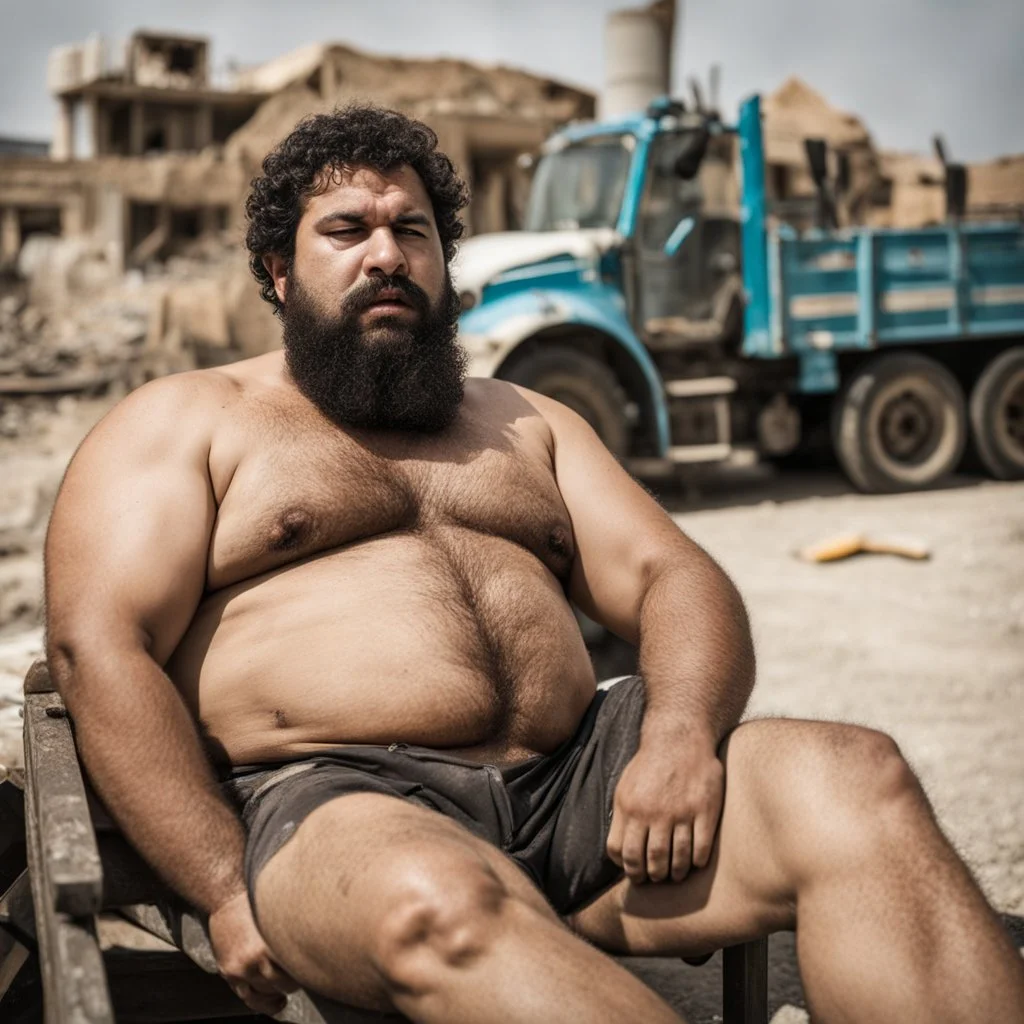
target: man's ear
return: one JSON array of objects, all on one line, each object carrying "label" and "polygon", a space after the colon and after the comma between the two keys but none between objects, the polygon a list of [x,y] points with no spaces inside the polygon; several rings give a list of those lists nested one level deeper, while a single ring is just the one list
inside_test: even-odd
[{"label": "man's ear", "polygon": [[274,253],[269,253],[262,257],[263,266],[270,275],[273,281],[276,294],[280,303],[284,304],[286,300],[288,261],[283,257]]}]

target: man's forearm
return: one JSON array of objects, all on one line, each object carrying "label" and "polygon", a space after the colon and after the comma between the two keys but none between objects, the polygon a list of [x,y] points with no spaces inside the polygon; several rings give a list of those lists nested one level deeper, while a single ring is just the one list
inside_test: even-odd
[{"label": "man's forearm", "polygon": [[639,655],[647,702],[642,736],[663,730],[705,733],[715,745],[740,719],[754,684],[755,659],[747,614],[736,588],[711,558],[695,547],[684,561],[669,562],[652,572],[641,604]]},{"label": "man's forearm", "polygon": [[124,833],[156,871],[189,902],[208,913],[244,889],[243,863],[244,833],[238,818],[220,795],[191,716],[173,684],[144,651],[91,653],[75,652],[71,658],[51,648],[50,666],[75,723],[76,741],[90,780]]}]

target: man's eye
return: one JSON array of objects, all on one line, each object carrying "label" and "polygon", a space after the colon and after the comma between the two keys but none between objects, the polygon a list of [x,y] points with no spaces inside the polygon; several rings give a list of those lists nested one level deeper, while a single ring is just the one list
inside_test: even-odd
[{"label": "man's eye", "polygon": [[399,228],[398,230],[400,234],[410,235],[418,237],[426,237],[422,232],[409,228]]}]

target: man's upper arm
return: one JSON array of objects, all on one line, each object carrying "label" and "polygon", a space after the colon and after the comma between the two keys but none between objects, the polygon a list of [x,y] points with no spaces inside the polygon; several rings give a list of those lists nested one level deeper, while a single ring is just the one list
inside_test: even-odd
[{"label": "man's upper arm", "polygon": [[51,653],[78,654],[97,646],[143,645],[160,665],[165,661],[188,626],[204,588],[208,546],[216,509],[208,468],[211,406],[208,385],[193,373],[146,384],[123,401],[94,428],[74,456],[61,487],[50,522],[45,552],[48,643]]},{"label": "man's upper arm", "polygon": [[577,551],[570,579],[570,598],[589,616],[634,643],[638,638],[640,606],[652,573],[669,562],[683,560],[698,564],[707,560],[703,552],[684,535],[652,497],[628,475],[582,418],[557,401],[520,389],[549,424],[554,440],[554,457],[557,482],[572,521]]}]

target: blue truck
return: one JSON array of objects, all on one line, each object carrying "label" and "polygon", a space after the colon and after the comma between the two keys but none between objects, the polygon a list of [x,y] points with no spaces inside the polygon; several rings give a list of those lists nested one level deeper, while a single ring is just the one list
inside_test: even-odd
[{"label": "blue truck", "polygon": [[924,489],[956,469],[969,444],[978,463],[996,479],[1024,479],[1024,224],[1019,218],[975,223],[963,218],[965,175],[950,174],[946,184],[950,214],[943,224],[912,230],[835,227],[835,188],[824,143],[808,141],[807,152],[818,195],[814,222],[800,225],[767,195],[760,101],[756,96],[743,103],[737,126],[663,98],[643,113],[611,121],[570,125],[547,142],[533,178],[525,230],[478,236],[464,242],[455,277],[462,301],[460,336],[470,355],[470,373],[510,380],[557,398],[585,417],[612,452],[640,477],[654,477],[699,464],[740,464],[788,456],[810,439],[825,437],[853,484],[867,492]]}]

